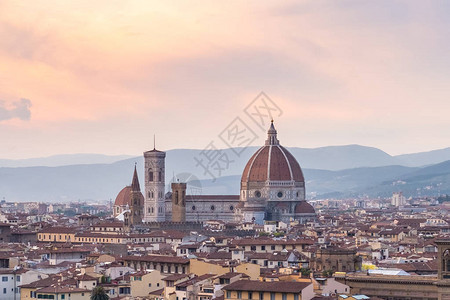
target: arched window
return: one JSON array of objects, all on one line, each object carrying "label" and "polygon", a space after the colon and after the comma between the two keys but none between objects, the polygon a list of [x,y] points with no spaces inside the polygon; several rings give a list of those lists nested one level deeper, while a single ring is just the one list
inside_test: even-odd
[{"label": "arched window", "polygon": [[154,178],[153,171],[150,170],[149,173],[149,181],[154,181]]}]

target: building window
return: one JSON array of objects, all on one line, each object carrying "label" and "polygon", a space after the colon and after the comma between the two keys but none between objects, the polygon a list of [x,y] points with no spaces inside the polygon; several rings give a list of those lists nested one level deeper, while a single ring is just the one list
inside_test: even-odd
[{"label": "building window", "polygon": [[299,300],[299,294],[294,294],[294,300]]},{"label": "building window", "polygon": [[283,196],[283,192],[279,191],[277,194],[277,196],[278,198],[282,198]]},{"label": "building window", "polygon": [[262,245],[261,248],[262,251],[266,250],[265,245]]},{"label": "building window", "polygon": [[196,206],[194,204],[192,207],[192,211],[195,211],[196,210]]},{"label": "building window", "polygon": [[275,300],[275,294],[276,293],[272,292],[270,294],[270,300]]},{"label": "building window", "polygon": [[255,197],[260,198],[261,196],[261,192],[260,191],[256,191],[255,193]]},{"label": "building window", "polygon": [[237,299],[242,299],[242,293],[243,292],[239,291],[237,293]]},{"label": "building window", "polygon": [[3,276],[2,278],[2,282],[7,282],[8,281],[8,277],[7,276]]},{"label": "building window", "polygon": [[287,300],[287,294],[286,293],[282,293],[282,300]]},{"label": "building window", "polygon": [[259,300],[264,300],[264,292],[259,292]]},{"label": "building window", "polygon": [[213,212],[215,210],[215,206],[213,205],[212,204],[210,208]]},{"label": "building window", "polygon": [[275,250],[275,245],[271,245],[271,250]]},{"label": "building window", "polygon": [[19,276],[18,274],[16,277],[17,282],[20,282],[21,278],[20,274]]},{"label": "building window", "polygon": [[149,173],[149,181],[154,181],[154,178],[153,173],[151,170]]},{"label": "building window", "polygon": [[252,292],[248,292],[248,298],[249,300],[253,299],[253,293]]},{"label": "building window", "polygon": [[226,297],[229,298],[231,298],[231,291],[227,291],[226,293]]},{"label": "building window", "polygon": [[233,211],[234,210],[234,206],[232,204],[229,209],[231,210],[229,211]]}]

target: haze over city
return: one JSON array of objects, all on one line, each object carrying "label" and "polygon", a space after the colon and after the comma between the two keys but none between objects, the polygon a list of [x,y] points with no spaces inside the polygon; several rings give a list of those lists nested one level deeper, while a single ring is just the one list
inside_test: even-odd
[{"label": "haze over city", "polygon": [[[0,138],[3,142],[0,148],[0,158],[17,159],[67,153],[138,154],[153,147],[153,133],[160,149],[191,148],[202,149],[222,131],[263,90],[284,112],[275,118],[281,141],[292,147],[315,147],[333,145],[357,144],[376,147],[392,155],[447,148],[450,141],[450,108],[448,79],[450,75],[450,38],[449,1],[228,1],[224,2],[182,1],[35,1],[29,2],[1,1],[0,9]],[[261,145],[262,136],[252,145]]]}]

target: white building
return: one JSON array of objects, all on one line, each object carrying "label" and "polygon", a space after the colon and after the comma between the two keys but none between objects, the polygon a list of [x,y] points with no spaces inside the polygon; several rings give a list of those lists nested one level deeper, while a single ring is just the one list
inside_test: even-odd
[{"label": "white building", "polygon": [[403,192],[394,192],[391,199],[391,204],[396,207],[404,206],[405,204],[405,198],[402,193]]},{"label": "white building", "polygon": [[49,276],[39,272],[25,269],[0,269],[0,299],[5,300],[15,300],[20,299],[20,286],[23,285],[28,284],[41,279],[47,278]]}]

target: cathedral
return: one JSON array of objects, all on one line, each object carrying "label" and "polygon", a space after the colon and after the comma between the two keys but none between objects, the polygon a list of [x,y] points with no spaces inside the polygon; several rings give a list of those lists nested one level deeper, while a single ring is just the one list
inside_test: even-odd
[{"label": "cathedral", "polygon": [[300,165],[291,153],[281,145],[277,137],[277,132],[272,121],[264,145],[256,151],[247,163],[241,176],[240,195],[186,195],[187,183],[172,183],[171,191],[165,192],[165,152],[154,149],[144,153],[145,183],[144,194],[141,193],[135,169],[131,186],[127,186],[119,192],[114,205],[114,216],[131,225],[146,223],[171,221],[176,222],[199,222],[209,220],[221,220],[227,222],[250,222],[262,224],[266,221],[296,221],[303,223],[315,219],[316,215],[313,207],[305,201],[305,180]]}]

